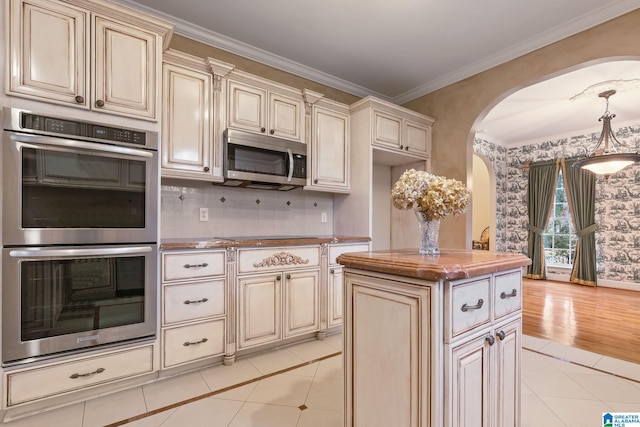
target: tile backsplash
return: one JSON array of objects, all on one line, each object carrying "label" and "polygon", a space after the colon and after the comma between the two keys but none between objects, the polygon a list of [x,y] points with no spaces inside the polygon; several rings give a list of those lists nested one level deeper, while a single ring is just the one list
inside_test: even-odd
[{"label": "tile backsplash", "polygon": [[[212,237],[304,235],[317,236],[324,236],[333,234],[333,196],[329,194],[298,189],[283,192],[279,191],[257,190],[216,186],[206,183],[170,181],[163,181],[161,188],[161,238],[208,238]],[[208,208],[208,221],[200,222],[200,208]],[[322,213],[326,213],[326,222],[322,222]]]}]

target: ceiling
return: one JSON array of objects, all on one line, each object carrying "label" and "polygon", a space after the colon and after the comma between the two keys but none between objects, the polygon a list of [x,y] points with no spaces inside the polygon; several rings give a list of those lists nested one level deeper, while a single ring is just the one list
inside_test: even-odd
[{"label": "ceiling", "polygon": [[[166,19],[176,24],[176,33],[359,96],[372,95],[400,104],[537,49],[640,7],[640,0],[536,0],[490,0],[482,2],[463,0],[436,1],[432,0],[236,0],[232,1],[190,0],[114,0],[119,3]],[[597,120],[604,111],[604,102],[595,95],[590,102],[571,102],[566,99],[603,80],[640,78],[640,62],[628,62],[625,66],[577,71],[563,83],[529,88],[508,98],[486,117],[480,128],[494,139],[505,143],[535,139],[543,128],[545,136],[585,128],[584,121],[574,130],[566,128],[572,117],[585,117],[597,127]],[[622,91],[611,98],[611,111],[619,116],[612,125],[621,122],[624,110],[630,109]],[[567,125],[553,127],[551,121]]]}]

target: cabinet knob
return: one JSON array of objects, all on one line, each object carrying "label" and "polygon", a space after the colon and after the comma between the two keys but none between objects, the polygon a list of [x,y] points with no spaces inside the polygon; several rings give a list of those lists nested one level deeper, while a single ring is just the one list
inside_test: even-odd
[{"label": "cabinet knob", "polygon": [[506,335],[504,331],[500,330],[502,331],[497,332],[496,335],[501,341],[504,340]]},{"label": "cabinet knob", "polygon": [[291,275],[289,274],[287,274],[286,277],[286,279],[291,279]]},{"label": "cabinet knob", "polygon": [[494,345],[495,341],[495,338],[491,335],[490,335],[485,338],[485,339],[487,343],[491,346]]},{"label": "cabinet knob", "polygon": [[330,272],[330,274],[335,274],[335,273],[334,269],[331,269]]},{"label": "cabinet knob", "polygon": [[263,127],[259,130],[263,133],[266,131],[266,128]]},{"label": "cabinet knob", "polygon": [[403,145],[399,145],[401,146],[399,147],[401,150],[405,148],[404,147]]},{"label": "cabinet knob", "polygon": [[103,100],[97,100],[96,102],[96,106],[99,107],[104,107],[105,104]]},{"label": "cabinet knob", "polygon": [[272,129],[268,132],[272,135],[276,132],[274,131],[276,130]]},{"label": "cabinet knob", "polygon": [[317,184],[318,183],[318,179],[314,179],[314,184]]},{"label": "cabinet knob", "polygon": [[281,277],[279,274],[276,278],[277,281],[281,281]]},{"label": "cabinet knob", "polygon": [[84,103],[84,97],[79,95],[75,97],[75,101],[80,104]]},{"label": "cabinet knob", "polygon": [[409,149],[409,148],[407,145],[405,148],[405,151],[408,151]]},{"label": "cabinet knob", "polygon": [[205,166],[204,169],[205,172],[209,172],[210,170],[211,169],[207,166]]}]

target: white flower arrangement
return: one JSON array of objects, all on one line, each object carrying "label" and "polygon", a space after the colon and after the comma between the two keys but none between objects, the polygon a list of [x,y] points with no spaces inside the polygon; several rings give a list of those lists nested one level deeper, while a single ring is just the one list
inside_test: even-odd
[{"label": "white flower arrangement", "polygon": [[437,220],[449,215],[457,216],[465,212],[470,202],[470,191],[463,183],[457,180],[434,175],[427,172],[410,169],[403,173],[393,187],[391,193],[393,206],[399,209],[415,209],[420,211],[428,218]]}]

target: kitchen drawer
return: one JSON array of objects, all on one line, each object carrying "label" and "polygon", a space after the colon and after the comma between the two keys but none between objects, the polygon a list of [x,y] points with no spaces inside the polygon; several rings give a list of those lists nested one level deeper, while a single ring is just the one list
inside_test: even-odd
[{"label": "kitchen drawer", "polygon": [[320,247],[316,244],[315,246],[285,247],[277,247],[262,249],[249,249],[239,250],[237,258],[238,274],[243,274],[255,272],[272,271],[279,271],[297,268],[307,268],[318,267],[320,263]]},{"label": "kitchen drawer", "polygon": [[352,252],[362,252],[369,251],[369,244],[348,244],[344,245],[330,245],[328,250],[329,254],[328,261],[330,265],[337,264],[336,258],[340,255],[345,253]]},{"label": "kitchen drawer", "polygon": [[196,279],[225,275],[226,271],[226,251],[189,251],[191,252],[171,253],[163,253],[163,282]]},{"label": "kitchen drawer", "polygon": [[225,319],[216,320],[178,327],[163,329],[163,347],[164,351],[163,366],[166,368],[184,363],[218,355],[224,354],[225,350]]},{"label": "kitchen drawer", "polygon": [[153,372],[153,346],[125,350],[114,353],[61,363],[40,368],[35,368],[19,372],[7,374],[7,405],[11,406],[89,387],[114,381],[120,379],[127,379],[135,376]]},{"label": "kitchen drawer", "polygon": [[448,342],[457,336],[472,329],[484,324],[489,324],[491,308],[490,294],[491,276],[485,276],[470,281],[452,282],[445,291],[445,296],[447,303],[447,311],[446,338]]},{"label": "kitchen drawer", "polygon": [[520,269],[504,274],[495,275],[494,296],[494,318],[498,319],[520,310],[522,306],[522,271]]},{"label": "kitchen drawer", "polygon": [[163,302],[164,306],[163,317],[163,325],[223,315],[225,314],[225,287],[226,281],[223,279],[192,283],[169,285],[164,285],[163,290]]}]

